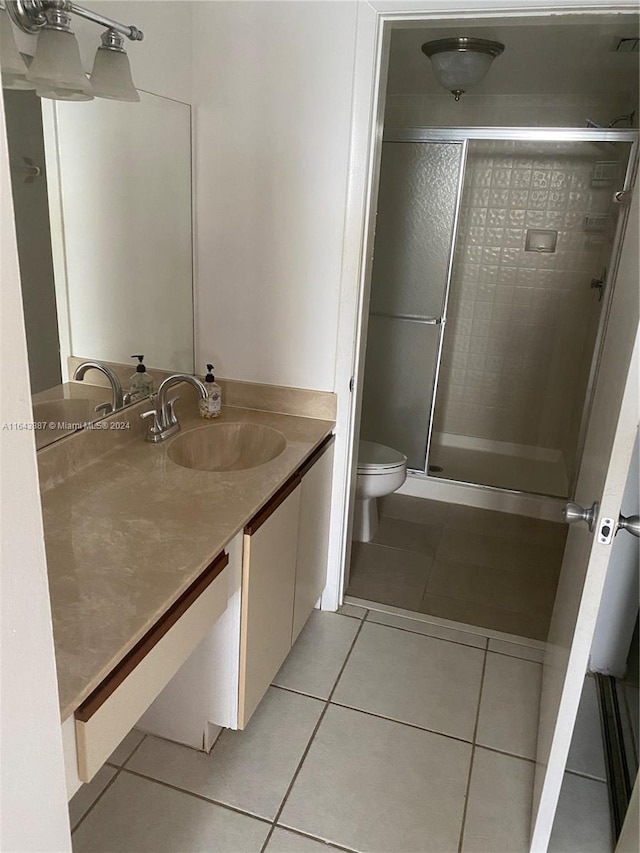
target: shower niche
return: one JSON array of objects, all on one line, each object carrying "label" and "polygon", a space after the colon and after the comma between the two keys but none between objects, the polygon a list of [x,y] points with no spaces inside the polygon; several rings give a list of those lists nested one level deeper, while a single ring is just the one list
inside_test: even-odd
[{"label": "shower niche", "polygon": [[621,206],[614,198],[630,181],[636,155],[637,133],[626,131],[547,131],[518,129],[483,131],[415,129],[384,133],[364,376],[361,437],[402,451],[413,474],[521,492],[569,498],[579,461],[621,232]]}]

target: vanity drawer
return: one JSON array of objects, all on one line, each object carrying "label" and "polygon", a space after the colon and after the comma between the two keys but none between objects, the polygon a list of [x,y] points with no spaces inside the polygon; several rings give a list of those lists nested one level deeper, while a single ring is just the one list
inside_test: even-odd
[{"label": "vanity drawer", "polygon": [[227,604],[227,578],[223,571],[228,562],[228,555],[223,551],[149,631],[75,712],[75,723],[79,778],[85,782],[90,781],[112,752],[186,660],[225,609]]}]

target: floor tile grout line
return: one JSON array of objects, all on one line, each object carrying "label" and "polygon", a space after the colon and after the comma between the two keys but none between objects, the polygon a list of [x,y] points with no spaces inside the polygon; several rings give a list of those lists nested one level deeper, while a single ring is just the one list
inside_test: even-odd
[{"label": "floor tile grout line", "polygon": [[362,619],[354,636],[328,698],[325,701],[325,705],[298,764],[283,798],[280,806],[273,820],[272,827],[267,837],[260,853],[264,853],[271,837],[283,811],[306,758],[310,750],[322,722],[330,705],[333,694],[346,666],[364,625],[365,619]]},{"label": "floor tile grout line", "polygon": [[[422,625],[439,627],[459,633],[478,637],[489,642],[500,642],[522,647],[524,649],[544,652],[545,650],[536,645],[529,645],[529,643],[546,643],[546,641],[502,631],[496,629],[473,625],[469,623],[455,622],[462,627],[452,627],[448,625],[442,625],[429,621],[424,621],[414,617],[421,616],[439,619],[450,622],[456,620],[448,620],[423,611],[410,611],[406,608],[402,608],[413,615],[391,613],[387,611],[369,607],[367,611],[368,615],[365,620],[377,624],[388,624],[380,622],[375,622],[369,615],[373,613],[391,616],[411,622],[417,622]],[[502,652],[489,648],[489,651],[511,657],[521,657],[506,652]],[[498,637],[494,637],[481,632],[488,631],[505,635]],[[398,628],[413,633],[424,633],[407,628]],[[467,630],[473,627],[477,628],[478,632]],[[396,607],[396,605],[383,605],[391,607]],[[449,642],[460,642],[454,639]],[[369,600],[373,603],[384,604]],[[391,625],[387,627],[400,627]],[[466,643],[459,643],[466,646]],[[480,645],[475,647],[482,648]],[[433,636],[428,634],[424,636]]]},{"label": "floor tile grout line", "polygon": [[373,718],[390,722],[429,734],[433,734],[442,737],[461,743],[472,744],[472,740],[449,734],[413,723],[373,712],[332,700],[329,704],[341,708],[365,715]]},{"label": "floor tile grout line", "polygon": [[148,736],[144,733],[141,739],[121,765],[110,764],[108,760],[103,766],[108,766],[116,769],[114,776],[109,781],[105,787],[100,792],[75,825],[71,829],[71,833],[75,832],[94,808],[106,792],[113,784],[120,774],[125,765],[137,751]]},{"label": "floor tile grout line", "polygon": [[389,544],[373,541],[358,543],[364,545],[371,545],[380,548],[384,548],[389,550],[400,551],[404,553],[409,553],[416,554],[423,557],[428,557],[435,560],[436,555],[436,551],[428,550],[430,551],[412,549],[408,547],[403,547],[396,544]]},{"label": "floor tile grout line", "polygon": [[122,767],[121,772],[152,783],[185,795],[193,798],[205,803],[218,806],[234,813],[249,817],[259,821],[265,824],[271,824],[272,820],[263,816],[222,801],[204,795],[190,790],[185,789],[161,779],[147,775],[139,771],[124,767]]},{"label": "floor tile grout line", "polygon": [[354,848],[347,847],[335,841],[327,841],[320,837],[289,826],[286,824],[274,824],[273,830],[278,829],[278,828],[292,833],[306,839],[314,841],[327,846],[330,846],[346,853],[358,853],[358,851]]},{"label": "floor tile grout line", "polygon": [[[414,634],[428,638],[449,642],[456,645],[460,645],[469,648],[475,648],[482,651],[486,648],[487,638],[480,635],[471,635],[481,637],[485,642],[485,646],[477,645],[461,641],[430,634],[420,631],[414,630],[396,625],[389,625],[388,623],[380,622],[367,618],[367,622],[370,624],[391,628],[407,633]],[[419,623],[422,624],[430,624],[428,623]],[[448,629],[456,631],[456,629]]]},{"label": "floor tile grout line", "polygon": [[432,573],[434,565],[436,559],[436,555],[434,554],[430,561],[429,566],[427,571],[424,585],[421,596],[420,603],[421,605],[427,593],[427,590]]},{"label": "floor tile grout line", "polygon": [[568,767],[565,767],[565,773],[574,776],[591,781],[607,784],[606,778],[598,777],[588,773],[569,769]]},{"label": "floor tile grout line", "polygon": [[288,798],[310,749],[319,728],[329,707],[329,703],[326,701],[307,744],[298,763],[276,814],[271,823],[271,827],[263,845],[260,853],[264,853],[287,802]]},{"label": "floor tile grout line", "polygon": [[479,724],[481,706],[488,655],[488,639],[487,639],[480,682],[477,707],[472,742],[468,776],[461,823],[458,849],[458,853],[462,853],[467,814],[469,803],[471,787],[471,783]]},{"label": "floor tile grout line", "polygon": [[[448,531],[454,531],[462,535],[467,534],[473,534],[482,536],[502,542],[509,542],[518,541],[527,544],[539,544],[540,534],[523,532],[515,530],[507,534],[486,534],[486,527],[481,530],[474,529],[473,525],[466,525],[447,520],[441,522],[417,521],[400,516],[383,515],[380,519],[387,518],[394,521],[401,521],[423,527],[441,527],[441,537]],[[561,531],[564,527],[563,523],[531,517],[527,517],[534,521],[549,524],[557,525],[558,530],[548,531],[554,536],[561,538]],[[512,517],[514,513],[505,512],[477,507],[478,510],[493,512],[499,515]],[[555,547],[561,543],[545,542],[544,547]]]},{"label": "floor tile grout line", "polygon": [[366,616],[361,622],[348,650],[332,689],[326,701],[328,705],[332,700],[334,693],[347,665],[357,641],[363,629],[366,620]]},{"label": "floor tile grout line", "polygon": [[95,799],[74,825],[70,827],[71,834],[73,835],[90,814],[106,792],[114,783],[122,771],[122,767],[117,768],[110,764],[116,771],[114,775],[100,792]]},{"label": "floor tile grout line", "polygon": [[269,686],[279,690],[289,692],[296,695],[303,696],[307,698],[311,698],[326,704],[328,698],[321,696],[298,689],[283,685],[273,683]]},{"label": "floor tile grout line", "polygon": [[[521,618],[524,617],[548,621],[550,617],[524,610],[516,610],[505,607],[498,607],[494,605],[481,605],[494,611],[501,615],[503,614]],[[460,598],[450,595],[446,595],[439,593],[430,593],[430,594],[449,601],[460,604],[471,604],[478,605],[474,598]],[[373,595],[361,594],[356,595],[349,591],[348,594],[361,599],[369,597],[372,601],[376,601],[375,592]],[[403,608],[419,614],[434,616],[440,618],[437,613],[431,613],[425,610],[411,610],[411,608]],[[421,602],[427,594],[426,589],[431,571],[430,568],[422,591]],[[495,631],[512,634],[513,632],[494,627],[488,629]],[[523,636],[523,639],[528,639],[540,642],[540,637],[529,637]],[[489,566],[478,566],[477,568],[483,571],[487,569],[494,570]],[[510,570],[505,570],[511,575],[518,573]],[[417,591],[419,587],[415,586],[410,588]],[[432,563],[437,559],[433,556]],[[394,603],[389,606],[399,606]],[[393,548],[390,550],[403,550]],[[468,563],[470,566],[475,564]]]}]

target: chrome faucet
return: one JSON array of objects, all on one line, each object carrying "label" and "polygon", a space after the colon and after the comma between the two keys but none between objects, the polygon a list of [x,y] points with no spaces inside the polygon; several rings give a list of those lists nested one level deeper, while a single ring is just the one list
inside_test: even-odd
[{"label": "chrome faucet", "polygon": [[110,383],[112,392],[112,402],[101,403],[95,407],[95,411],[109,414],[122,408],[124,404],[131,400],[124,398],[121,384],[119,378],[111,368],[98,361],[83,361],[75,370],[73,374],[73,380],[82,380],[89,369],[95,369],[103,373],[108,379]]},{"label": "chrome faucet", "polygon": [[146,440],[156,443],[165,440],[181,429],[174,407],[179,397],[175,396],[167,400],[168,389],[179,382],[186,382],[196,388],[202,400],[207,400],[207,390],[203,382],[190,374],[174,374],[165,379],[160,385],[157,394],[157,404],[155,408],[141,414],[141,418],[152,418],[146,437]]}]

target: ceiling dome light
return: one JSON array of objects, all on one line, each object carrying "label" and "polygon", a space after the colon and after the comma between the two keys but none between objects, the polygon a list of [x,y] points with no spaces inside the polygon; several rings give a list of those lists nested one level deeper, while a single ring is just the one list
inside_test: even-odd
[{"label": "ceiling dome light", "polygon": [[434,73],[440,85],[451,91],[457,102],[465,91],[481,82],[487,74],[494,59],[504,51],[504,45],[498,42],[475,38],[459,37],[431,41],[422,45],[422,50],[431,61]]}]

